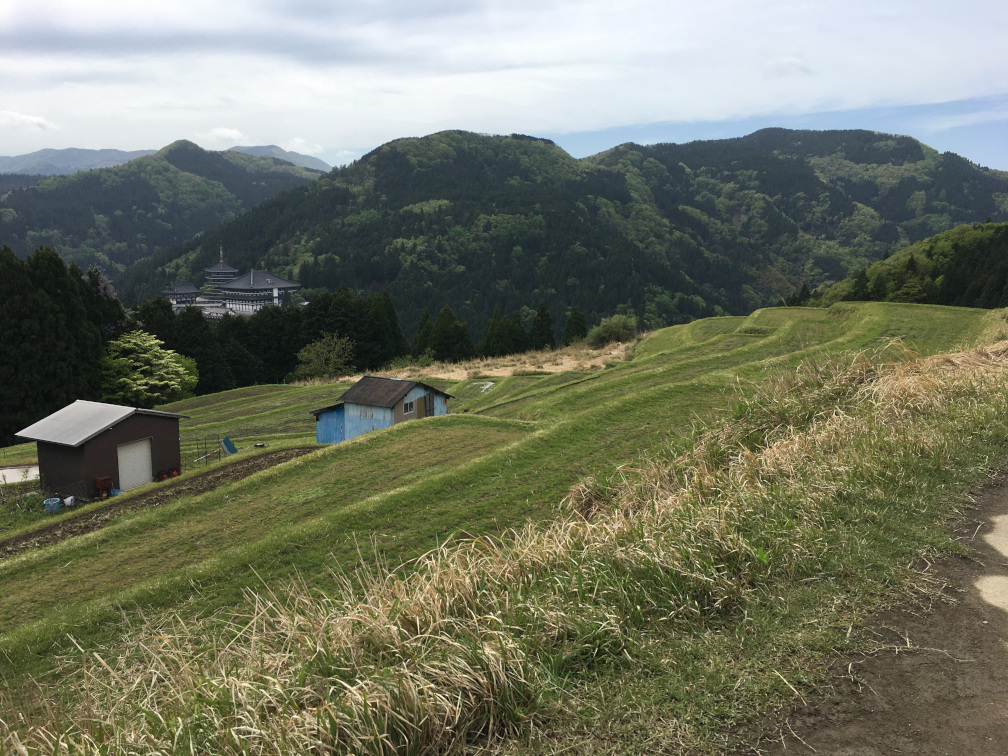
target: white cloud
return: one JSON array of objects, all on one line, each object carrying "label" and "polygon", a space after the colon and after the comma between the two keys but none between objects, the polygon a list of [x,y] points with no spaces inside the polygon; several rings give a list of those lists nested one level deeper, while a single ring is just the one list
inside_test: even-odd
[{"label": "white cloud", "polygon": [[325,148],[317,143],[311,143],[299,137],[295,137],[278,145],[284,150],[308,155],[317,156],[321,154]]},{"label": "white cloud", "polygon": [[250,144],[250,139],[240,130],[235,128],[223,127],[216,127],[205,132],[199,133],[198,138],[202,145],[208,148],[215,148],[222,145],[230,146]]},{"label": "white cloud", "polygon": [[2,110],[0,113],[0,126],[23,127],[28,127],[41,130],[54,130],[58,128],[53,122],[41,116],[29,115],[17,112]]},{"label": "white cloud", "polygon": [[5,147],[29,151],[44,146],[158,147],[193,133],[206,147],[275,143],[306,154],[359,154],[390,139],[454,127],[490,132],[559,133],[668,121],[708,121],[954,101],[1008,93],[1008,57],[1002,36],[1008,25],[1008,3],[978,0],[957,3],[861,0],[708,0],[632,0],[619,4],[598,0],[372,0],[364,3],[176,0],[172,3],[138,3],[130,1],[8,0],[0,5],[0,100],[12,112],[45,113],[60,124],[58,145],[53,131],[20,130]]},{"label": "white cloud", "polygon": [[966,127],[996,123],[1008,123],[1008,103],[1002,102],[993,107],[980,107],[933,117],[929,119],[927,127],[932,131],[936,132]]}]

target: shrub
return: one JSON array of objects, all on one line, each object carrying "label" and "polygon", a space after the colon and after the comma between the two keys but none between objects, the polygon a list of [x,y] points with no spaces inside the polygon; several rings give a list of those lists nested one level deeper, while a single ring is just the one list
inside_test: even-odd
[{"label": "shrub", "polygon": [[598,348],[614,342],[624,342],[632,340],[637,334],[637,322],[634,316],[618,314],[604,319],[588,332],[586,339],[589,345],[594,348]]}]

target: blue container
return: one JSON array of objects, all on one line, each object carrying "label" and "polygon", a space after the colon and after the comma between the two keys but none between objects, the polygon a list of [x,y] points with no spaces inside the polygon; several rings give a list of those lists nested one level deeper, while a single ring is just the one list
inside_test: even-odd
[{"label": "blue container", "polygon": [[60,509],[60,505],[61,501],[57,496],[56,498],[49,498],[44,501],[45,511],[49,513],[59,513]]}]

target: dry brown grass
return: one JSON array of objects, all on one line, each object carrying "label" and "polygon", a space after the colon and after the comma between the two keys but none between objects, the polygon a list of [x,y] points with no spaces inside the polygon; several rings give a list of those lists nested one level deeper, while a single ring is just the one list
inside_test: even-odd
[{"label": "dry brown grass", "polygon": [[[583,342],[554,350],[535,351],[494,358],[479,358],[457,363],[447,363],[437,362],[425,367],[412,366],[390,371],[382,371],[377,374],[395,378],[421,379],[430,378],[458,381],[473,378],[498,378],[524,374],[551,374],[570,371],[587,372],[603,369],[609,362],[626,360],[629,354],[629,345],[619,343],[611,344],[599,349],[593,349]],[[352,376],[347,380],[356,380],[361,376]]]}]

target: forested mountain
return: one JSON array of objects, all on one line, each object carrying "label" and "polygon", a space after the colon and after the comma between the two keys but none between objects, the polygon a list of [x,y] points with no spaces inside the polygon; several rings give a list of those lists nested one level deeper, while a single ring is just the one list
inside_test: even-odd
[{"label": "forested mountain", "polygon": [[301,167],[324,172],[328,172],[332,168],[327,163],[315,157],[285,150],[275,145],[266,146],[239,146],[231,147],[229,151],[235,151],[250,155],[264,157],[272,157],[287,161]]},{"label": "forested mountain", "polygon": [[95,263],[112,275],[161,248],[182,243],[202,231],[230,221],[253,206],[285,190],[305,185],[321,174],[269,157],[250,156],[237,151],[209,152],[190,142],[178,141],[152,155],[143,156],[122,165],[45,179],[32,186],[10,190],[0,196],[0,243],[10,246],[21,258],[42,245],[51,246],[66,259],[77,261],[83,269]]},{"label": "forested mountain", "polygon": [[811,302],[828,304],[843,300],[912,302],[987,308],[1008,307],[1008,223],[986,223],[975,225],[964,225],[918,242],[867,268],[858,271],[854,276],[810,297]]},{"label": "forested mountain", "polygon": [[627,144],[584,160],[574,159],[550,141],[521,136],[487,136],[455,131],[391,142],[313,184],[269,201],[231,223],[124,272],[119,288],[128,299],[147,299],[170,281],[199,280],[222,245],[229,262],[239,268],[267,267],[312,289],[345,286],[364,291],[390,290],[406,332],[413,333],[423,308],[435,312],[447,303],[479,333],[496,307],[507,313],[545,299],[555,323],[563,323],[565,310],[576,304],[592,322],[622,306],[631,308],[652,327],[725,311],[739,313],[776,301],[801,286],[836,281],[911,242],[965,222],[1008,219],[1008,174],[981,168],[953,154],[941,154],[913,139],[863,131],[814,132],[768,129],[740,139],[646,146]]},{"label": "forested mountain", "polygon": [[[15,156],[0,156],[0,174],[12,173],[46,175],[66,175],[99,168],[114,167],[143,156],[155,154],[156,150],[151,149],[128,151],[113,149],[92,149],[66,148],[62,149],[46,149]],[[285,150],[275,145],[262,146],[235,146],[229,150],[255,156],[277,158],[301,167],[327,172],[332,167],[317,158]]]},{"label": "forested mountain", "polygon": [[13,189],[21,189],[34,186],[46,179],[46,176],[39,174],[6,174],[0,173],[0,197]]},{"label": "forested mountain", "polygon": [[[115,281],[126,302],[146,300],[172,281],[198,283],[223,246],[227,262],[242,270],[265,267],[315,290],[343,285],[364,292],[389,290],[407,335],[413,333],[425,308],[434,314],[446,304],[479,335],[496,308],[507,314],[544,300],[556,325],[564,322],[566,309],[577,305],[592,323],[618,310],[631,309],[650,327],[723,312],[740,313],[778,300],[801,287],[837,281],[912,242],[962,223],[1008,220],[1008,174],[981,168],[951,153],[941,154],[913,139],[865,131],[797,131],[770,128],[739,139],[645,146],[627,144],[579,161],[549,141],[525,136],[490,136],[454,131],[392,142],[310,184],[270,199],[234,220],[125,268]],[[190,211],[207,209],[212,197]]]},{"label": "forested mountain", "polygon": [[146,155],[154,154],[155,150],[150,149],[146,150],[126,151],[114,149],[92,149],[67,148],[63,149],[46,149],[15,156],[0,156],[0,173],[23,173],[45,175],[66,175],[82,171],[116,166]]}]

